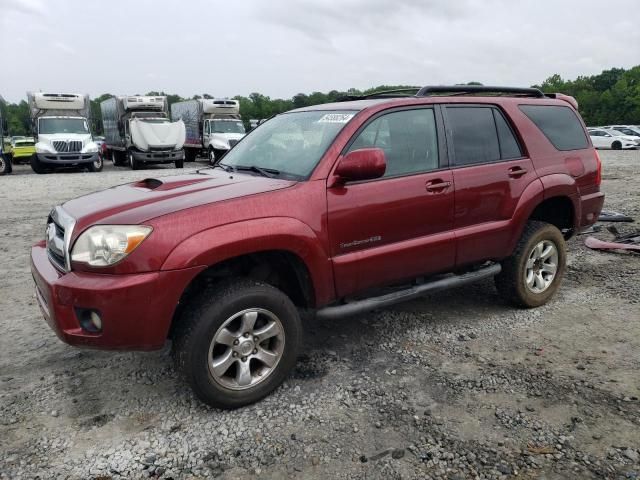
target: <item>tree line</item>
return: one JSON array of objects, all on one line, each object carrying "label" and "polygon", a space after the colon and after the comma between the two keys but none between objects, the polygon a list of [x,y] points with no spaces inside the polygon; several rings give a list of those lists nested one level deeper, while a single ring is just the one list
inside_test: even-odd
[{"label": "tree line", "polygon": [[[564,80],[557,74],[551,76],[540,85],[533,85],[549,93],[561,92],[575,97],[579,104],[579,110],[587,125],[602,125],[614,123],[627,124],[640,124],[640,64],[627,70],[620,68],[613,68],[591,76],[581,76],[573,80]],[[240,112],[243,120],[248,127],[250,119],[263,119],[296,108],[335,101],[346,96],[366,95],[380,91],[412,87],[405,85],[383,85],[365,90],[351,89],[345,91],[333,90],[329,92],[298,93],[289,99],[274,99],[260,93],[251,93],[248,97],[242,96],[232,97],[240,102]],[[8,131],[12,135],[27,135],[31,133],[28,103],[24,100],[16,104],[7,103],[0,106]],[[91,130],[96,134],[102,134],[102,121],[100,107],[100,102],[112,96],[112,94],[104,94],[91,100]],[[188,99],[174,94],[152,91],[145,95],[166,95],[170,104]],[[213,96],[205,93],[191,98],[213,98]],[[467,84],[478,84],[478,82],[470,82]]]}]

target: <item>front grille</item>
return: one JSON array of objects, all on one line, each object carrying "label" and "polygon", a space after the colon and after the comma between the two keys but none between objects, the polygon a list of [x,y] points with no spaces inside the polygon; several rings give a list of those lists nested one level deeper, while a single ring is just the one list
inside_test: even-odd
[{"label": "front grille", "polygon": [[68,271],[68,258],[67,260],[68,239],[75,223],[73,219],[60,207],[56,207],[52,211],[47,220],[46,241],[47,252],[50,259],[56,268],[63,271]]},{"label": "front grille", "polygon": [[56,151],[59,153],[80,152],[82,149],[82,141],[53,141],[53,145]]}]

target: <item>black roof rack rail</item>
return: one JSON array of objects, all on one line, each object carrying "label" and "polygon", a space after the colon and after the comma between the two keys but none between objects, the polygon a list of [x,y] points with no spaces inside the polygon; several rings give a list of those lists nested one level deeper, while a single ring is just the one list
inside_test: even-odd
[{"label": "black roof rack rail", "polygon": [[419,91],[421,87],[410,87],[398,89],[386,90],[379,91],[364,95],[346,95],[337,99],[339,102],[356,100],[360,100],[376,98],[395,97],[411,97],[415,96],[413,92]]},{"label": "black roof rack rail", "polygon": [[430,96],[433,94],[446,94],[448,93],[456,95],[474,94],[481,93],[505,94],[517,96],[523,96],[540,98],[544,98],[545,94],[540,90],[535,88],[504,87],[477,85],[455,85],[451,86],[428,86],[422,87],[415,96],[420,97]]}]

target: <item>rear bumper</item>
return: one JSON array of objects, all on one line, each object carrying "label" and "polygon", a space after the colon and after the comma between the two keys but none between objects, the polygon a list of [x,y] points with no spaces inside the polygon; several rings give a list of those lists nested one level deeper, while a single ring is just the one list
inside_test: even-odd
[{"label": "rear bumper", "polygon": [[157,151],[143,152],[135,150],[131,151],[135,160],[146,163],[157,163],[172,162],[182,160],[184,160],[184,152],[181,148],[181,150],[171,151]]},{"label": "rear bumper", "polygon": [[[45,320],[61,340],[71,345],[103,349],[126,350],[152,350],[161,348],[165,342],[174,313],[181,295],[192,278],[200,271],[201,267],[179,270],[123,275],[110,275],[79,272],[61,273],[49,262],[43,241],[33,247],[31,253],[31,270],[35,284],[37,300]],[[90,333],[81,328],[77,312],[77,308],[97,310],[102,320],[102,332]]]},{"label": "rear bumper", "polygon": [[578,228],[580,230],[588,227],[597,222],[599,216],[603,206],[605,196],[603,192],[598,192],[586,195],[580,197],[580,216]]},{"label": "rear bumper", "polygon": [[94,162],[99,159],[98,152],[92,153],[81,153],[58,153],[54,154],[46,153],[38,153],[37,156],[38,160],[43,163],[71,166],[82,164],[86,164]]}]

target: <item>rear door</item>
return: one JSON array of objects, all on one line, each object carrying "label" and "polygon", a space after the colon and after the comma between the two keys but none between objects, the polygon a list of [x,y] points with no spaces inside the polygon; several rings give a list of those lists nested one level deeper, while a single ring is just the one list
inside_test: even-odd
[{"label": "rear door", "polygon": [[455,263],[455,243],[452,230],[454,192],[452,175],[447,165],[443,139],[444,133],[438,107],[428,107],[397,110],[380,114],[372,119],[356,134],[345,152],[368,147],[382,148],[386,154],[387,170],[382,178],[332,187],[327,192],[330,244],[338,296],[344,296],[376,286],[427,274],[451,269]]},{"label": "rear door", "polygon": [[457,265],[462,266],[484,260],[503,257],[508,246],[511,235],[509,224],[523,190],[537,178],[531,159],[526,156],[505,113],[496,106],[484,104],[452,104],[443,109],[447,128],[447,136],[455,190],[454,230],[457,241]]}]

